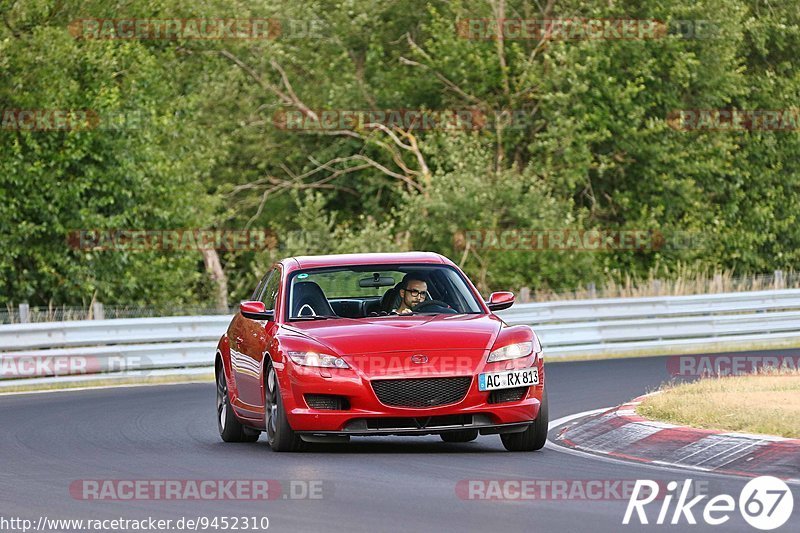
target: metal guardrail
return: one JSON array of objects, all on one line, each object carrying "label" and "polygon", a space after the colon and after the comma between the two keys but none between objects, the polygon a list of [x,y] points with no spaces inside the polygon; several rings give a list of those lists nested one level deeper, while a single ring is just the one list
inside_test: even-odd
[{"label": "metal guardrail", "polygon": [[25,350],[34,348],[86,346],[117,344],[146,344],[158,342],[183,342],[197,340],[218,340],[229,324],[231,317],[224,315],[208,316],[96,320],[24,324],[0,325],[0,350],[4,351]]},{"label": "metal guardrail", "polygon": [[762,291],[700,295],[582,300],[570,300],[516,305],[509,310],[499,313],[508,323],[533,325],[557,322],[570,322],[628,318],[659,317],[705,314],[766,311],[800,309],[800,289],[773,291]]},{"label": "metal guardrail", "polygon": [[[534,327],[541,339],[548,357],[576,354],[615,353],[661,348],[666,352],[675,347],[743,342],[754,343],[779,339],[800,338],[800,289],[786,290],[687,296],[583,300],[520,304],[497,314],[510,324],[528,324]],[[230,315],[123,319],[0,325],[0,385],[19,382],[11,378],[127,371],[134,373],[149,370],[184,368],[193,369],[212,366],[216,343],[230,321]],[[71,358],[84,358],[83,366],[71,367],[57,361]],[[33,375],[21,375],[18,371],[22,361]],[[36,359],[44,360],[39,369],[31,366]]]}]

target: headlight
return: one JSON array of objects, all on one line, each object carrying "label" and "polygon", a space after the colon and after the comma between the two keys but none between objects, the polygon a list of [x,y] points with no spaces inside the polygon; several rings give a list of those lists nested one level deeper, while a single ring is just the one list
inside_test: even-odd
[{"label": "headlight", "polygon": [[349,365],[341,358],[330,355],[313,352],[297,351],[289,351],[288,354],[292,361],[296,364],[305,366],[316,367],[343,368],[349,368]]},{"label": "headlight", "polygon": [[521,343],[511,344],[493,351],[489,355],[487,362],[493,362],[518,358],[527,356],[531,354],[533,349],[533,342],[523,342]]}]

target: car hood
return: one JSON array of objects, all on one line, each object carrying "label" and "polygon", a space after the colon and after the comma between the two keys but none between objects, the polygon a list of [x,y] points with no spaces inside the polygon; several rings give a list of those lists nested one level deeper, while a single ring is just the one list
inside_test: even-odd
[{"label": "car hood", "polygon": [[322,321],[294,322],[284,325],[286,329],[311,338],[333,350],[338,355],[372,354],[421,350],[427,351],[465,349],[475,349],[486,350],[490,349],[503,323],[499,318],[493,315],[423,315],[401,316],[390,315],[381,317],[371,317],[359,319],[331,319]]}]

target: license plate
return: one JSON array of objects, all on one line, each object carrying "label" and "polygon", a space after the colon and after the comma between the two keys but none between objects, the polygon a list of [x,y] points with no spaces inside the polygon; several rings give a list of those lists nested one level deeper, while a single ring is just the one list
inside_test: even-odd
[{"label": "license plate", "polygon": [[491,373],[481,373],[478,377],[479,391],[495,390],[534,385],[539,384],[538,368],[534,367],[533,368]]}]

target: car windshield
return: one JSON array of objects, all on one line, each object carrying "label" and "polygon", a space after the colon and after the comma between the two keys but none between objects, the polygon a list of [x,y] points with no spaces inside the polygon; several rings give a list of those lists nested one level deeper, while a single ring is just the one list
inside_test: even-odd
[{"label": "car windshield", "polygon": [[[353,266],[297,271],[291,276],[289,286],[289,320],[322,320],[328,318],[361,318],[402,314],[480,314],[484,311],[460,273],[452,267],[444,265],[381,265],[377,266]],[[404,289],[404,282],[408,284],[408,288]]]}]

